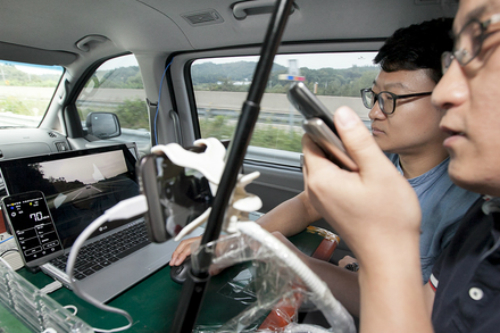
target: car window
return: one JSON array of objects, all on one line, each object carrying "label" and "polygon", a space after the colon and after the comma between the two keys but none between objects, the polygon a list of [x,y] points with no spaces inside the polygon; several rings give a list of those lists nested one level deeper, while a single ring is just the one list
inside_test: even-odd
[{"label": "car window", "polygon": [[63,68],[59,66],[45,66],[41,65],[17,62],[13,62],[0,60],[0,128],[19,127],[36,127],[40,124],[54,94],[56,88],[64,72]]},{"label": "car window", "polygon": [[[365,123],[369,126],[368,110],[363,106],[360,96],[360,89],[371,86],[380,68],[372,63],[377,52],[346,52],[344,53],[326,53],[277,55],[274,64],[261,105],[260,115],[252,136],[249,150],[259,151],[259,159],[266,160],[265,156],[271,157],[268,161],[279,159],[279,163],[288,164],[283,157],[287,152],[294,153],[296,159],[301,151],[301,138],[304,132],[301,125],[303,117],[288,101],[286,94],[291,83],[302,80],[306,85],[331,112],[340,106],[347,105],[354,109]],[[246,98],[259,57],[235,57],[200,59],[195,61],[191,67],[192,82],[202,137],[215,137],[219,139],[231,139],[243,104]]]},{"label": "car window", "polygon": [[98,138],[121,142],[136,142],[141,153],[149,152],[151,147],[149,114],[141,75],[136,58],[132,54],[111,59],[103,63],[94,73],[86,83],[76,101],[76,106],[85,132],[89,132],[90,115],[97,113],[113,113],[118,117],[122,135],[114,136],[112,132],[108,137],[99,136]]}]

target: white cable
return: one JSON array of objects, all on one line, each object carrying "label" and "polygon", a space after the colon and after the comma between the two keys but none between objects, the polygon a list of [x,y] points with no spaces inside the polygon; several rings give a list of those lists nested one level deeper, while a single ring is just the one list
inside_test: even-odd
[{"label": "white cable", "polygon": [[63,284],[59,281],[55,281],[51,283],[40,289],[40,292],[47,294],[51,293],[61,288],[62,288]]},{"label": "white cable", "polygon": [[110,221],[130,219],[144,214],[147,210],[147,204],[145,195],[139,195],[120,202],[106,211],[89,225],[84,230],[78,237],[73,245],[68,258],[66,272],[68,276],[70,287],[80,298],[105,311],[119,314],[125,317],[129,323],[125,326],[109,330],[98,328],[93,328],[95,331],[107,333],[119,332],[132,327],[133,320],[129,313],[123,310],[103,304],[79,288],[74,277],[74,268],[78,253],[86,240],[103,224]]},{"label": "white cable", "polygon": [[0,257],[0,262],[1,260],[4,264],[5,265],[12,270],[13,270],[11,265],[2,257]]},{"label": "white cable", "polygon": [[64,308],[68,310],[71,310],[69,309],[73,310],[73,311],[72,315],[75,316],[76,316],[78,312],[78,308],[76,306],[72,305],[67,305],[62,308]]},{"label": "white cable", "polygon": [[238,223],[238,229],[243,233],[260,242],[273,251],[276,256],[299,276],[304,283],[313,293],[314,297],[313,301],[323,313],[330,325],[338,332],[355,333],[356,331],[352,318],[345,308],[336,300],[327,286],[299,257],[284,244],[254,222],[249,221]]}]

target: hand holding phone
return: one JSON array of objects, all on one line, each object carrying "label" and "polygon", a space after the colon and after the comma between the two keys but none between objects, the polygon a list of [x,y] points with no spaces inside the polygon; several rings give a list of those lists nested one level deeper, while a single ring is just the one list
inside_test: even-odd
[{"label": "hand holding phone", "polygon": [[304,120],[303,125],[304,130],[319,147],[324,151],[326,155],[331,161],[345,169],[352,171],[357,171],[358,167],[348,155],[339,137],[332,132],[320,118],[312,118]]},{"label": "hand holding phone", "polygon": [[330,160],[345,169],[352,171],[358,170],[357,166],[347,153],[339,137],[334,124],[332,115],[324,105],[318,100],[316,96],[309,91],[303,82],[299,82],[292,85],[288,93],[288,97],[290,101],[294,106],[306,119],[303,123],[303,127],[306,132],[316,144],[321,147]]}]

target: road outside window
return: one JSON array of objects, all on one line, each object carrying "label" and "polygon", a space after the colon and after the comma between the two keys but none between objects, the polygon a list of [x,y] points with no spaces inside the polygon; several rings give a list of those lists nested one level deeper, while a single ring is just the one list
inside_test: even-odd
[{"label": "road outside window", "polygon": [[[360,96],[360,89],[371,86],[380,68],[372,63],[377,52],[335,53],[280,55],[276,56],[271,75],[261,105],[260,115],[250,143],[251,147],[301,153],[301,138],[304,132],[301,126],[302,117],[289,102],[286,96],[289,86],[295,81],[303,81],[306,85],[325,105],[332,112],[342,105],[347,105],[354,109],[365,123],[369,126],[368,110],[363,106]],[[246,97],[258,59],[258,57],[219,58],[201,59],[194,62],[191,68],[192,80],[202,137],[216,137],[220,139],[231,139],[244,101]]]}]

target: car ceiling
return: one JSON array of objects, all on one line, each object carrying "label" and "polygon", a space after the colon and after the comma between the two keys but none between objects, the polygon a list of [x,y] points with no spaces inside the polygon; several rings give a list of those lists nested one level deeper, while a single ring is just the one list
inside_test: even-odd
[{"label": "car ceiling", "polygon": [[[81,57],[98,59],[126,52],[141,54],[153,54],[257,44],[262,41],[270,14],[248,15],[245,19],[236,19],[232,12],[235,5],[244,1],[224,0],[71,0],[1,0],[0,20],[2,27],[0,34],[0,59],[34,62],[67,66]],[[383,38],[389,36],[396,28],[439,16],[452,16],[457,9],[451,0],[295,0],[296,9],[290,18],[283,38],[284,42],[326,40]],[[197,15],[201,13],[214,13],[220,18],[212,24],[191,24],[184,16]],[[78,48],[76,43],[85,37],[89,38],[84,46],[87,51]],[[253,0],[244,2],[257,2]]]}]

